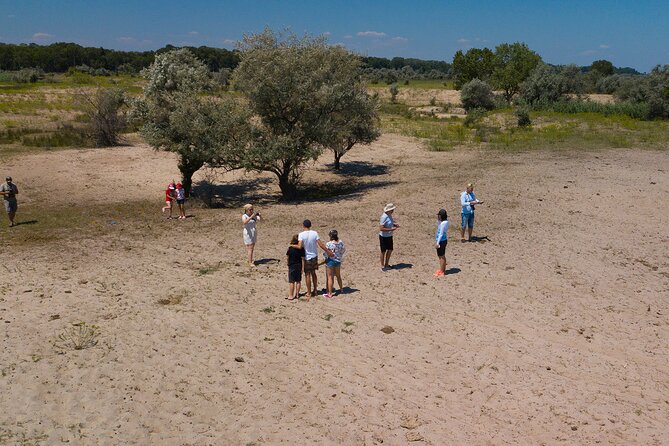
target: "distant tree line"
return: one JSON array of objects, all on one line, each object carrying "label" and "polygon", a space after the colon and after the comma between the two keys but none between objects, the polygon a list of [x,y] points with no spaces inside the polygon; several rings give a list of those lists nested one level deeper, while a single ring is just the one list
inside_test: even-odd
[{"label": "distant tree line", "polygon": [[[74,67],[89,67],[95,70],[102,69],[115,72],[130,73],[137,73],[152,64],[156,54],[170,51],[176,48],[170,44],[156,51],[121,51],[90,47],[86,47],[73,43],[55,43],[50,45],[24,44],[8,44],[0,43],[0,70],[9,71],[17,71],[29,68],[41,69],[45,72],[63,73]],[[217,72],[223,69],[234,69],[239,63],[239,52],[225,49],[201,46],[188,48],[198,59],[202,60],[211,71]]]}]

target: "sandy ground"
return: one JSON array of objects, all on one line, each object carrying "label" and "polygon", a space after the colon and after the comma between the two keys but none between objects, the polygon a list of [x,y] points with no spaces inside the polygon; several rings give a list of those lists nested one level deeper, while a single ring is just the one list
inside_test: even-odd
[{"label": "sandy ground", "polygon": [[[276,201],[276,186],[265,177],[237,172],[214,177],[227,208],[190,208],[187,221],[165,220],[159,211],[166,182],[176,174],[174,158],[143,146],[27,155],[3,163],[21,188],[19,217],[38,219],[35,224],[0,229],[0,322],[3,328],[0,352],[0,444],[164,445],[339,444],[354,445],[571,444],[662,445],[669,439],[669,263],[666,256],[669,239],[669,159],[666,151],[543,152],[514,154],[481,151],[427,152],[414,140],[386,134],[370,148],[353,149],[341,175],[328,174],[325,158],[308,172],[305,181],[341,181],[350,186],[347,196],[284,205]],[[349,248],[342,270],[346,292],[330,300],[287,303],[285,249],[306,216],[323,237],[334,226]],[[140,205],[121,208],[94,238],[85,224],[48,243],[19,242],[42,224],[41,209],[152,202],[156,212],[139,213]],[[378,268],[377,223],[385,202],[396,202],[399,224],[392,261],[398,268],[384,273]],[[476,182],[476,194],[487,203],[478,208],[475,235],[488,237],[477,243],[459,243],[457,195],[467,181]],[[258,267],[244,267],[239,204],[252,200],[266,218],[259,227]],[[433,278],[437,263],[432,243],[437,209],[446,207],[452,220],[447,253],[449,276]],[[58,343],[58,336],[81,321],[98,326],[97,344],[79,351]]]}]

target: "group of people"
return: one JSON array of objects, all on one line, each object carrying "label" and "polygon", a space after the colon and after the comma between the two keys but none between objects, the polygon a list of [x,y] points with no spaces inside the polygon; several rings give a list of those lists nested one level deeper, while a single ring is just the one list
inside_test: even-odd
[{"label": "group of people", "polygon": [[178,219],[186,219],[185,207],[186,195],[185,190],[180,182],[176,184],[173,179],[168,185],[165,191],[165,199],[166,205],[162,209],[163,215],[167,211],[169,212],[168,219],[172,219],[173,203],[176,202],[178,209],[179,215]]},{"label": "group of people", "polygon": [[[319,266],[325,264],[326,268],[326,286],[323,296],[331,299],[335,294],[334,286],[335,278],[339,287],[337,293],[342,292],[341,266],[346,249],[344,243],[339,237],[338,230],[332,229],[329,233],[329,242],[323,242],[317,232],[313,230],[311,221],[307,219],[302,222],[303,231],[293,236],[286,253],[288,268],[288,277],[289,287],[287,299],[291,301],[297,300],[300,293],[303,273],[306,284],[306,300],[318,294],[318,280],[317,273]],[[400,227],[393,217],[396,206],[389,202],[385,207],[379,221],[380,266],[383,273],[391,269],[390,259],[394,247],[393,235]],[[475,217],[475,207],[484,203],[477,199],[474,193],[474,186],[470,182],[460,196],[461,214],[461,242],[473,241],[472,235]],[[256,224],[261,218],[259,212],[255,212],[252,204],[246,204],[242,215],[243,237],[247,252],[247,263],[254,267],[253,254],[257,238]],[[435,235],[435,247],[440,267],[434,273],[435,277],[446,276],[446,263],[445,252],[448,241],[448,215],[446,209],[440,209],[437,214],[437,227]],[[323,252],[323,260],[319,261],[319,247]],[[466,229],[468,238],[464,238]]]}]

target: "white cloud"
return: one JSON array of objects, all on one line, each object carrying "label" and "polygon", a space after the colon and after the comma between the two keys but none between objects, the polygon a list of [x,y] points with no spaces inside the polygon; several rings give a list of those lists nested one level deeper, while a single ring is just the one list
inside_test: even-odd
[{"label": "white cloud", "polygon": [[357,33],[357,36],[362,37],[385,37],[387,33],[382,32],[372,31],[363,31]]},{"label": "white cloud", "polygon": [[195,31],[191,31],[187,33],[190,35],[199,35],[199,32]]},{"label": "white cloud", "polygon": [[589,49],[591,50],[586,50],[581,52],[580,55],[583,56],[590,56],[596,53],[598,51],[593,50]]},{"label": "white cloud", "polygon": [[606,44],[603,44],[599,45],[599,48],[604,49],[609,49],[610,47],[610,46]]},{"label": "white cloud", "polygon": [[326,32],[325,33],[324,31],[323,36],[331,36],[332,33],[328,31]]},{"label": "white cloud", "polygon": [[235,44],[237,42],[234,40],[230,39],[227,39],[223,40],[223,43],[229,45]]},{"label": "white cloud", "polygon": [[461,44],[466,44],[470,42],[470,40],[465,38],[461,38],[457,39],[457,42]]},{"label": "white cloud", "polygon": [[48,39],[53,37],[53,35],[47,33],[41,32],[36,32],[38,33],[34,33],[32,37],[32,40],[41,40]]},{"label": "white cloud", "polygon": [[408,39],[404,37],[398,36],[391,38],[392,41],[402,43],[408,42]]},{"label": "white cloud", "polygon": [[124,36],[123,37],[119,37],[117,40],[122,43],[132,43],[136,41],[136,39],[132,37]]}]

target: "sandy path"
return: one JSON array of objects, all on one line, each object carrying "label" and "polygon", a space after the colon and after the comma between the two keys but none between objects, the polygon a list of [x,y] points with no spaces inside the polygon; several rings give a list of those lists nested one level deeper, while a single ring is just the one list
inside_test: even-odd
[{"label": "sandy path", "polygon": [[[664,444],[669,433],[668,294],[669,288],[668,227],[669,161],[664,152],[626,150],[577,153],[425,152],[414,140],[386,135],[370,148],[352,152],[348,161],[365,162],[377,175],[359,180],[370,184],[346,199],[290,205],[273,203],[274,186],[265,184],[247,194],[266,194],[257,256],[267,261],[252,271],[244,267],[237,209],[196,209],[186,222],[166,221],[155,215],[118,214],[117,222],[98,238],[79,237],[13,250],[0,275],[0,320],[4,319],[0,387],[0,439],[11,445],[24,438],[45,445],[67,440],[74,444],[407,444],[407,434],[423,438],[416,444]],[[35,155],[9,160],[28,212],[45,201],[44,188],[54,183],[74,192],[56,195],[51,201],[97,202],[111,184],[129,181],[128,192],[134,200],[160,200],[165,179],[175,175],[172,158],[141,147]],[[350,293],[331,299],[287,304],[284,257],[287,242],[305,216],[311,218],[321,235],[336,226],[350,250],[342,272]],[[393,261],[407,267],[382,274],[378,267],[376,223],[386,201],[395,201],[400,224]],[[463,183],[475,181],[477,194],[487,203],[478,210],[476,233],[490,241],[459,244],[457,197]],[[452,274],[440,280],[431,277],[437,263],[432,246],[434,215],[441,206],[449,210],[451,225],[447,257]],[[58,351],[51,342],[72,323],[82,321],[99,326],[99,343],[90,349]],[[305,179],[334,179],[318,164]],[[220,176],[223,181],[256,177],[237,173]],[[405,429],[406,417],[416,417],[418,427]],[[393,326],[394,334],[381,333],[383,326]]]}]

